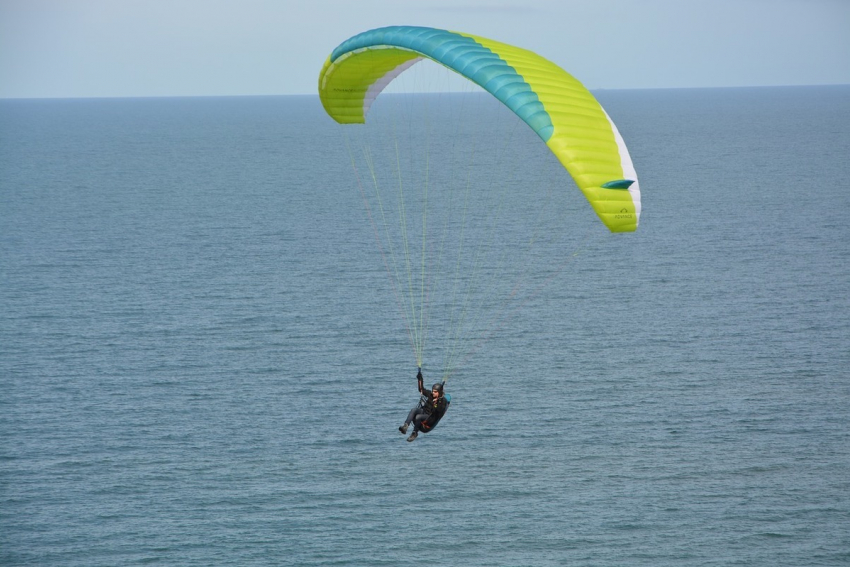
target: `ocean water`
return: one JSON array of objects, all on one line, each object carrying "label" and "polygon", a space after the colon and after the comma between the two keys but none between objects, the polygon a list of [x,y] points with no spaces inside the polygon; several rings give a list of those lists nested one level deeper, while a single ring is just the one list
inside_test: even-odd
[{"label": "ocean water", "polygon": [[[713,565],[850,565],[850,191],[850,86],[783,88],[619,91],[597,93],[628,143],[641,180],[644,210],[637,233],[611,236],[602,228],[549,284],[474,352],[448,383],[453,405],[437,429],[410,444],[395,430],[416,400],[414,359],[381,264],[338,126],[325,117],[317,97],[0,101],[0,565],[112,566],[117,565],[589,565]],[[594,221],[586,206],[576,222]]]}]

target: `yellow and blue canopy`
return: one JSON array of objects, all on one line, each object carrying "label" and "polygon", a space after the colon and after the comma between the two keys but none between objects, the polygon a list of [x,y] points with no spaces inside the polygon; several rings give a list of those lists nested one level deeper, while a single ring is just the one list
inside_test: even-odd
[{"label": "yellow and blue canopy", "polygon": [[324,108],[333,119],[342,124],[364,123],[372,102],[395,77],[423,58],[428,58],[467,78],[494,96],[524,121],[545,143],[571,175],[605,225],[613,232],[635,231],[638,225],[641,206],[638,180],[627,149],[615,125],[599,103],[581,83],[552,62],[530,51],[470,34],[425,27],[391,26],[360,33],[340,44],[331,54],[323,66],[319,79],[319,93]]}]

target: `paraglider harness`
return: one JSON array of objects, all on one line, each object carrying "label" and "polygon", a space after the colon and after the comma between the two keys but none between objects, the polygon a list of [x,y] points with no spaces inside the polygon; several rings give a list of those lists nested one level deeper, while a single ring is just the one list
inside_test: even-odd
[{"label": "paraglider harness", "polygon": [[[419,408],[429,415],[429,419],[421,423],[422,432],[427,432],[434,428],[446,413],[451,402],[451,395],[442,391],[440,397],[445,400],[445,408],[441,415],[433,423],[429,423],[432,412],[436,409],[433,404],[430,390],[423,393],[423,379],[420,366],[417,376],[420,388],[420,395]],[[444,387],[446,380],[444,378],[440,385]]]}]

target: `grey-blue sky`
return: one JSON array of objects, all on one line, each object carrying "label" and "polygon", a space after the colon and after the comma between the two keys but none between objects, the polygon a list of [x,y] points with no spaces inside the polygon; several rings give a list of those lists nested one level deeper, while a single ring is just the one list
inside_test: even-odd
[{"label": "grey-blue sky", "polygon": [[742,86],[850,83],[850,0],[463,0],[459,1],[347,0],[239,0],[0,0],[0,97],[72,97],[314,94],[318,71],[330,51],[343,40],[360,31],[391,24],[425,25],[469,32],[531,49],[559,64],[591,88],[625,88]]}]

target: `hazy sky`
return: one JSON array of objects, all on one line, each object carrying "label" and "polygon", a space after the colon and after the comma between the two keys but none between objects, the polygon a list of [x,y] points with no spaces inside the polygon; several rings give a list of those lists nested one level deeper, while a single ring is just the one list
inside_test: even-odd
[{"label": "hazy sky", "polygon": [[315,94],[318,71],[332,48],[358,32],[386,25],[423,25],[467,32],[528,48],[560,65],[592,89],[827,84],[850,84],[850,0],[267,0],[0,0],[0,97],[78,97]]}]

